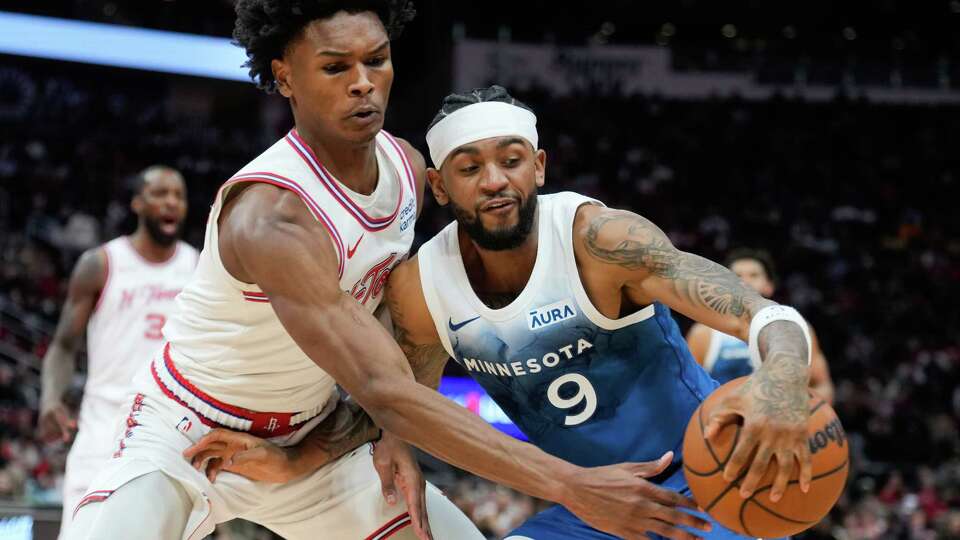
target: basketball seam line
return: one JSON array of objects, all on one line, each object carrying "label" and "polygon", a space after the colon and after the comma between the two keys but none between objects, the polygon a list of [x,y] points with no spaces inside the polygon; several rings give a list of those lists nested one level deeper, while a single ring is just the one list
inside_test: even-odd
[{"label": "basketball seam line", "polygon": [[[739,514],[739,520],[742,528],[749,536],[753,536],[746,526],[743,517],[747,504],[752,502],[768,513],[780,519],[795,523],[809,525],[817,522],[820,520],[806,521],[799,521],[781,515],[775,511],[770,509],[760,502],[754,499],[763,491],[772,489],[772,484],[758,490],[742,503]],[[811,482],[830,476],[842,470],[848,466],[849,459],[843,461],[840,465],[829,471],[822,473],[811,478]],[[799,480],[790,480],[787,485],[799,483]]]},{"label": "basketball seam line", "polygon": [[[701,434],[708,451],[716,464],[718,468],[711,474],[721,471],[726,465],[732,455],[733,451],[739,438],[741,427],[737,425],[736,430],[730,452],[724,461],[719,460],[709,440],[704,436],[703,411],[702,403],[698,408],[698,412],[697,416]],[[687,465],[685,461],[684,466],[687,470]]]}]

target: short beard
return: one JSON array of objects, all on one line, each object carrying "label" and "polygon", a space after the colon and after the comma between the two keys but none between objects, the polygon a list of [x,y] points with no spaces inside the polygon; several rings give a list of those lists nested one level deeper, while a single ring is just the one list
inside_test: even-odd
[{"label": "short beard", "polygon": [[460,227],[464,229],[467,234],[480,248],[491,251],[500,251],[518,248],[525,241],[532,229],[537,207],[537,193],[533,192],[520,207],[518,223],[514,227],[498,229],[492,231],[485,229],[477,213],[472,218],[465,209],[450,201],[452,211]]},{"label": "short beard", "polygon": [[161,225],[159,221],[145,217],[143,222],[146,230],[152,241],[162,247],[168,247],[174,244],[179,238],[183,227],[183,223],[178,224],[177,229],[173,234],[167,234],[161,229]]}]

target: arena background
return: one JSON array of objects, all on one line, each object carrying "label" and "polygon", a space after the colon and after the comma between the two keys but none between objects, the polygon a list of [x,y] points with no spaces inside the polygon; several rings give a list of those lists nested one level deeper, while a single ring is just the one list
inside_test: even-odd
[{"label": "arena background", "polygon": [[[956,140],[960,125],[960,0],[849,2],[714,2],[703,0],[661,2],[417,1],[418,18],[394,44],[395,81],[386,128],[425,150],[424,131],[444,94],[498,81],[538,111],[542,147],[548,151],[547,191],[573,189],[641,213],[660,225],[680,248],[717,259],[736,246],[765,247],[775,256],[781,278],[777,299],[798,307],[816,327],[837,386],[836,406],[850,438],[853,468],[845,495],[827,519],[803,538],[872,539],[960,539],[960,217],[960,155]],[[232,4],[226,0],[0,0],[0,321],[0,515],[0,539],[55,538],[59,516],[59,488],[66,447],[41,445],[34,436],[40,363],[65,294],[66,277],[81,251],[134,228],[123,185],[139,169],[158,162],[177,166],[188,179],[191,209],[185,238],[198,247],[209,204],[218,185],[293,125],[285,101],[238,80],[68,61],[44,51],[44,37],[24,32],[16,13],[227,38],[233,28]],[[471,477],[424,456],[427,473],[492,537],[499,537],[543,504]],[[419,245],[450,219],[430,200],[417,227]],[[474,389],[459,388],[454,396],[491,420],[503,419]],[[270,538],[267,532],[240,525],[217,532],[220,539]],[[93,39],[83,47],[110,53]],[[175,64],[197,59],[169,54]]]}]

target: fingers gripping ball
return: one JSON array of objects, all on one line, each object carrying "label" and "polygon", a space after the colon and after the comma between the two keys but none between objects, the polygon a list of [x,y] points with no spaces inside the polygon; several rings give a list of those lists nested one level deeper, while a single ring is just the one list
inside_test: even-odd
[{"label": "fingers gripping ball", "polygon": [[683,447],[683,460],[686,479],[698,504],[724,526],[746,536],[767,538],[794,535],[818,523],[830,510],[841,495],[848,473],[848,446],[843,429],[832,407],[811,391],[809,402],[811,416],[808,426],[808,441],[812,464],[812,481],[808,493],[801,492],[798,481],[799,466],[795,466],[790,482],[782,498],[774,504],[770,499],[769,492],[776,474],[776,460],[772,461],[753,495],[745,500],[739,495],[739,487],[742,476],[731,483],[723,480],[723,470],[740,434],[741,426],[737,424],[726,425],[711,442],[702,435],[712,408],[744,382],[747,376],[723,385],[707,398],[694,413],[687,427]]}]

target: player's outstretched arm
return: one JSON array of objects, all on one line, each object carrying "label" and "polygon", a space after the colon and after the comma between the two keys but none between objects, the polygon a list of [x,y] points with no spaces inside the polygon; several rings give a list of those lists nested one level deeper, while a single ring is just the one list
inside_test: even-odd
[{"label": "player's outstretched arm", "polygon": [[42,384],[38,431],[41,438],[45,440],[61,439],[66,442],[70,440],[76,429],[76,420],[62,401],[75,372],[75,356],[81,345],[85,330],[106,280],[106,257],[101,247],[85,251],[78,261],[70,278],[67,295],[53,339],[42,361]]},{"label": "player's outstretched arm", "polygon": [[706,529],[706,522],[678,510],[676,506],[694,506],[688,498],[642,480],[661,464],[626,464],[589,469],[580,468],[498,432],[474,414],[415,381],[410,365],[395,341],[377,320],[339,287],[336,256],[326,232],[294,194],[269,186],[253,185],[236,197],[220,216],[220,254],[228,270],[238,280],[259,284],[268,297],[276,314],[298,346],[357,400],[379,426],[441,459],[486,478],[534,496],[563,504],[593,526],[625,538],[639,538],[648,530],[673,538],[692,539],[696,536],[675,527],[679,524]]},{"label": "player's outstretched arm", "polygon": [[[585,205],[579,210],[575,224],[578,263],[609,273],[617,286],[638,304],[660,301],[695,320],[748,341],[753,317],[765,308],[777,305],[746,286],[727,268],[699,256],[678,250],[657,226],[635,213]],[[721,426],[743,416],[745,429],[723,473],[729,482],[744,474],[741,490],[743,497],[752,494],[772,459],[776,458],[778,470],[770,498],[778,501],[785,489],[796,460],[800,463],[800,484],[804,492],[808,489],[811,471],[806,429],[809,416],[806,390],[809,377],[808,346],[803,327],[793,321],[777,320],[763,327],[757,338],[762,364],[738,393],[715,409],[706,431],[707,438],[717,435]],[[749,458],[755,450],[756,454],[751,463]]]}]

